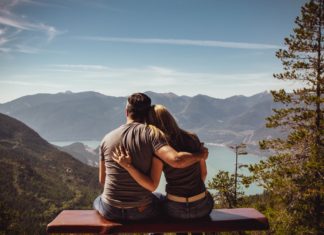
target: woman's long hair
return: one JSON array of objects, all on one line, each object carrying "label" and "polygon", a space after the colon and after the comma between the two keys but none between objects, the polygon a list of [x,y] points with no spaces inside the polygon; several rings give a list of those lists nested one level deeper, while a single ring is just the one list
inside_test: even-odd
[{"label": "woman's long hair", "polygon": [[176,149],[182,148],[186,144],[184,140],[184,135],[190,136],[191,138],[196,139],[194,134],[184,130],[179,127],[175,119],[174,118],[166,108],[165,106],[158,104],[154,105],[152,105],[148,116],[147,124],[152,125],[153,125],[161,130],[164,134],[166,138],[170,145]]}]

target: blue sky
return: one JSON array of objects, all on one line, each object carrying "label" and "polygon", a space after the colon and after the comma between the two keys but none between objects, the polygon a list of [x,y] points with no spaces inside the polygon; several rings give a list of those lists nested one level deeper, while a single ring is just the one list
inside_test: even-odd
[{"label": "blue sky", "polygon": [[289,90],[299,85],[292,83],[282,83],[273,78],[271,74],[282,71],[281,63],[275,56],[275,51],[283,47],[284,38],[291,34],[294,27],[294,20],[300,13],[300,8],[307,0],[156,0],[11,0],[0,0],[0,104],[25,95],[39,93],[55,93],[69,90],[75,92],[91,90],[114,96],[125,96],[137,91],[173,92],[179,95],[193,96],[199,94],[222,98],[234,95],[252,95],[262,91],[284,87]]}]

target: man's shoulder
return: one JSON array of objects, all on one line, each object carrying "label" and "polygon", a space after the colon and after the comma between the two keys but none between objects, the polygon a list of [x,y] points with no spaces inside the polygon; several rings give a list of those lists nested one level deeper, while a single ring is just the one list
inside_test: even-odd
[{"label": "man's shoulder", "polygon": [[115,138],[120,137],[120,136],[122,132],[125,127],[125,125],[122,125],[118,127],[113,130],[112,130],[106,134],[103,138],[101,143],[106,142],[104,141],[111,140],[113,138]]},{"label": "man's shoulder", "polygon": [[147,125],[142,123],[139,123],[135,122],[137,123],[124,124],[109,132],[103,137],[102,142],[103,142],[108,139],[120,137],[123,133],[133,130],[149,130]]},{"label": "man's shoulder", "polygon": [[125,124],[123,129],[123,131],[127,131],[125,132],[132,131],[142,131],[149,130],[148,125],[143,123],[136,122],[132,122],[134,123]]}]

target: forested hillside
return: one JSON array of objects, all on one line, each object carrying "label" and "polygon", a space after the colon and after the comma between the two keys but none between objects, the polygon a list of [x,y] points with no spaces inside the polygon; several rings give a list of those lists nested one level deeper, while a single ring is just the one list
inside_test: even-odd
[{"label": "forested hillside", "polygon": [[97,169],[83,164],[66,153],[60,151],[41,138],[37,133],[24,124],[6,115],[0,114],[0,234],[5,231],[5,234],[45,234],[46,224],[50,221],[63,209],[92,208],[92,202],[96,196],[100,191],[97,181]]}]

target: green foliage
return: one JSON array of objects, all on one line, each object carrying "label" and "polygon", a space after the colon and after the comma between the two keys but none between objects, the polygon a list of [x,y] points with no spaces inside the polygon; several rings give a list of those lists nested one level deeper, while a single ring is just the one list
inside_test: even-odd
[{"label": "green foliage", "polygon": [[235,175],[230,173],[226,171],[219,171],[218,174],[213,177],[211,181],[208,182],[208,188],[212,190],[216,190],[216,193],[214,194],[213,195],[216,206],[220,208],[232,208],[237,207],[241,200],[243,195],[244,195],[243,191],[239,190],[241,189],[240,185],[238,188],[237,195],[237,199],[236,201],[235,194]]},{"label": "green foliage", "polygon": [[323,108],[324,100],[324,79],[323,74],[324,62],[323,48],[324,8],[324,0],[312,0],[302,8],[301,17],[297,17],[296,22],[297,26],[291,36],[285,39],[286,49],[279,50],[276,55],[282,61],[284,72],[274,75],[276,79],[296,81],[303,86],[289,94],[283,89],[271,92],[275,101],[285,105],[280,109],[274,109],[274,114],[267,118],[267,127],[279,129],[286,133],[286,137],[260,141],[260,148],[270,151],[271,155],[267,160],[251,166],[248,168],[254,175],[249,179],[256,181],[265,188],[270,200],[277,203],[270,205],[266,205],[263,211],[269,216],[273,232],[279,234],[320,234],[324,227],[323,215],[324,183],[324,112]]},{"label": "green foliage", "polygon": [[97,175],[98,170],[83,164],[67,154],[59,151],[38,136],[37,134],[21,123],[4,115],[0,114],[0,234],[46,234],[46,226],[61,210],[68,209],[79,209],[84,208],[91,209],[93,200],[100,192],[99,186],[97,182]]}]

